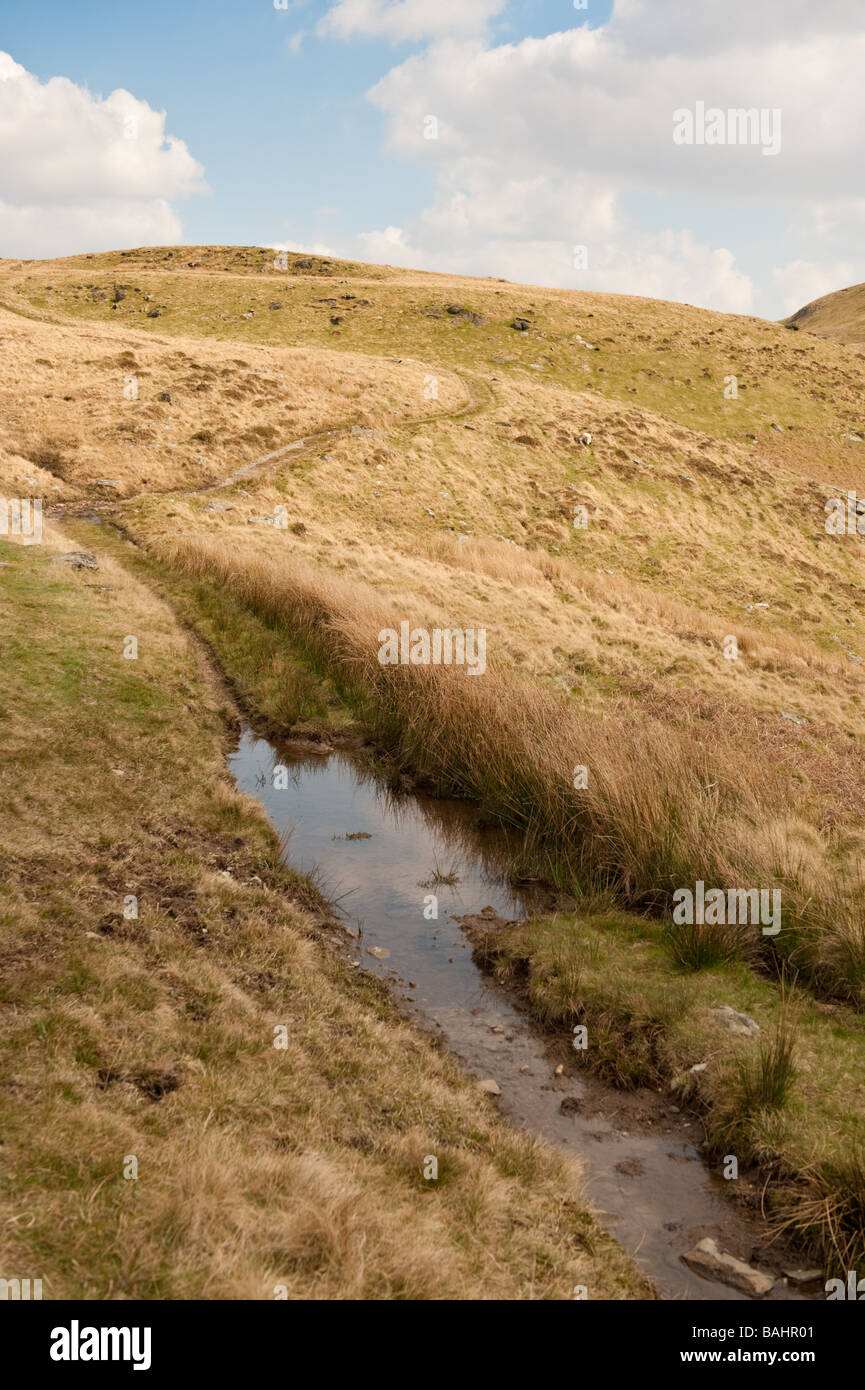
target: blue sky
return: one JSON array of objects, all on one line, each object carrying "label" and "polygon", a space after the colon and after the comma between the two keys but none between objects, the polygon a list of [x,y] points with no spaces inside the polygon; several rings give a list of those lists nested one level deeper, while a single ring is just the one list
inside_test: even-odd
[{"label": "blue sky", "polygon": [[[864,217],[858,190],[859,75],[865,26],[847,0],[746,0],[704,7],[687,0],[616,0],[591,0],[584,11],[563,0],[315,0],[276,10],[272,0],[170,0],[13,3],[2,0],[0,48],[17,65],[0,84],[0,255],[53,254],[103,247],[104,239],[297,245],[390,262],[588,288],[643,293],[775,316],[824,291],[865,278],[859,248]],[[762,159],[760,149],[676,150],[670,134],[673,109],[703,98],[709,104],[783,109],[784,147],[777,159]],[[104,101],[120,88],[165,121],[139,144],[137,181],[117,177]],[[54,160],[64,139],[71,145],[64,163],[81,174],[60,193]],[[26,169],[20,140],[2,159],[16,116],[26,132]],[[421,124],[429,111],[441,122],[440,139],[424,141]],[[589,247],[589,270],[576,271],[571,254],[576,243]],[[66,78],[80,94],[55,93],[45,83]],[[847,121],[833,115],[833,104],[847,94]],[[168,159],[162,136],[184,142]],[[824,112],[819,141],[814,130],[814,105]]]},{"label": "blue sky", "polygon": [[[403,221],[432,197],[432,172],[389,154],[384,148],[384,119],[365,99],[365,93],[395,62],[423,46],[418,40],[394,44],[370,37],[348,43],[316,37],[310,32],[329,6],[320,0],[276,11],[271,0],[147,0],[119,5],[118,0],[51,0],[13,5],[4,0],[0,47],[44,82],[59,73],[98,94],[122,87],[168,113],[167,129],[182,138],[204,166],[213,197],[180,202],[185,238],[192,243],[256,244],[280,238],[325,240],[351,237],[360,228]],[[613,0],[599,0],[590,14],[570,10],[558,0],[518,0],[494,27],[504,41],[548,34],[572,22],[597,24],[608,18]],[[299,52],[292,52],[288,41],[300,30],[306,33]]]}]

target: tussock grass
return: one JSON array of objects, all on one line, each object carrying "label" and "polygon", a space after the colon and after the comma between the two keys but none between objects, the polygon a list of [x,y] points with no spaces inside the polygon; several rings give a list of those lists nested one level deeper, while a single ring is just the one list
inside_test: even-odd
[{"label": "tussock grass", "polygon": [[[0,875],[0,1128],[0,1270],[41,1279],[50,1298],[272,1299],[282,1287],[290,1299],[569,1299],[577,1282],[599,1297],[647,1297],[651,1291],[583,1204],[576,1168],[526,1135],[511,1130],[451,1060],[399,1017],[381,983],[352,971],[332,944],[320,897],[281,866],[276,838],[256,805],[237,793],[224,766],[231,707],[166,605],[101,549],[99,583],[53,562],[63,544],[47,527],[42,546],[0,545],[4,566],[0,608],[4,637],[3,740],[0,755],[5,820]],[[439,1184],[421,1177],[427,1154],[440,1158]],[[123,638],[138,635],[138,660],[123,659]],[[138,897],[138,917],[123,916],[128,893]],[[273,1047],[276,1026],[285,1028],[285,1048]],[[135,1157],[138,1178],[123,1175]]]},{"label": "tussock grass", "polygon": [[[692,731],[638,716],[628,707],[586,711],[494,663],[481,678],[456,667],[379,665],[377,632],[399,621],[375,593],[318,572],[302,562],[247,552],[239,556],[221,543],[194,536],[180,542],[161,541],[157,553],[179,571],[218,582],[269,622],[280,622],[330,677],[377,737],[399,760],[433,778],[442,791],[473,798],[503,823],[524,831],[528,863],[584,892],[610,891],[621,906],[658,913],[667,912],[675,889],[698,881],[724,888],[757,885],[782,889],[783,927],[777,938],[762,937],[758,926],[686,933],[670,929],[679,959],[694,967],[738,955],[775,961],[787,959],[818,988],[861,1005],[865,980],[855,948],[859,935],[858,905],[836,889],[845,872],[827,844],[798,817],[781,779],[743,759],[732,742],[702,740]],[[589,767],[588,788],[573,789],[573,768]]]},{"label": "tussock grass", "polygon": [[[773,1229],[791,1232],[827,1269],[865,1267],[861,1158],[865,1134],[861,1105],[865,1073],[865,1026],[861,1016],[818,1003],[795,984],[784,981],[781,989],[735,960],[671,978],[667,945],[661,924],[613,911],[598,901],[576,914],[566,913],[506,927],[478,923],[469,930],[477,960],[501,983],[519,991],[538,1022],[559,1040],[580,1023],[588,1029],[588,1048],[571,1056],[620,1088],[648,1086],[670,1090],[679,1106],[688,1105],[702,1118],[710,1160],[720,1170],[727,1154],[762,1170],[763,1205]],[[733,1036],[717,1015],[724,1004],[757,1019],[762,1032],[755,1036]]]}]

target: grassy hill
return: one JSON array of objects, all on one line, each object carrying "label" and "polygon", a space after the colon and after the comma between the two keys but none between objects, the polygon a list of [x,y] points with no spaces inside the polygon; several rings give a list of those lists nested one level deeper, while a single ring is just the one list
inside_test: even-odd
[{"label": "grassy hill", "polygon": [[786,327],[806,331],[841,343],[856,344],[865,342],[865,285],[855,285],[819,298],[798,310],[785,321]]},{"label": "grassy hill", "polygon": [[[261,248],[179,247],[0,265],[0,488],[9,496],[43,495],[68,546],[97,550],[110,544],[74,515],[112,518],[136,546],[112,550],[112,562],[161,594],[200,632],[259,723],[283,732],[354,719],[394,762],[480,804],[485,814],[525,832],[517,873],[542,874],[568,890],[579,907],[548,926],[482,946],[491,968],[529,982],[528,1000],[545,1024],[587,1019],[604,1032],[603,1056],[586,1057],[623,1084],[686,1085],[717,1149],[764,1165],[776,1209],[826,1261],[865,1261],[865,1028],[863,696],[863,538],[826,533],[826,502],[865,489],[864,349],[759,320],[638,298],[562,291],[287,254],[281,267]],[[724,888],[780,886],[785,907],[780,935],[672,928],[672,894],[699,879]],[[488,673],[474,681],[458,669],[379,666],[377,631],[405,620],[414,625],[487,628]],[[722,1003],[756,1013],[764,1040],[729,1042],[712,1011]],[[303,698],[300,668],[328,683],[328,700]],[[588,787],[574,788],[574,765],[588,768]]]}]

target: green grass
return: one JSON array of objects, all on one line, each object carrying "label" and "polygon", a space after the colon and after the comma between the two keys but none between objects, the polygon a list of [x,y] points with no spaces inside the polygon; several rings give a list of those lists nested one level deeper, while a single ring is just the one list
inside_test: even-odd
[{"label": "green grass", "polygon": [[[620,1087],[671,1087],[679,1100],[701,1113],[710,1149],[719,1162],[733,1152],[741,1167],[756,1162],[766,1173],[766,1201],[774,1219],[804,1233],[803,1212],[810,1212],[807,1239],[812,1252],[836,1266],[838,1241],[852,1267],[865,1268],[865,1217],[844,1187],[853,1159],[865,1143],[861,1097],[865,1088],[865,1019],[820,1003],[793,985],[781,990],[735,961],[676,973],[663,927],[641,918],[604,911],[591,914],[560,914],[513,927],[471,933],[477,959],[502,983],[521,991],[538,1022],[554,1037],[566,1038],[577,1023],[588,1027],[588,1049],[573,1053],[579,1062]],[[725,1004],[757,1020],[762,1031],[757,1038],[739,1038],[729,1033],[713,1011]],[[816,1216],[818,1198],[838,1214],[835,1236]],[[694,1074],[690,1068],[705,1063],[706,1069]]]}]

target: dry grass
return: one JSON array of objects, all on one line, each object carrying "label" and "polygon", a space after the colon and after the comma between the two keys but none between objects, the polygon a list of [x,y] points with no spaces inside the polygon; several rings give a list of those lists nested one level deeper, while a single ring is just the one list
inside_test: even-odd
[{"label": "dry grass", "polygon": [[[348,970],[316,895],[280,865],[275,838],[257,808],[234,790],[223,763],[230,706],[165,605],[105,553],[98,572],[73,573],[53,560],[69,544],[50,531],[40,547],[2,545],[4,843],[0,892],[3,1177],[0,1181],[0,1268],[11,1275],[42,1277],[49,1298],[273,1298],[282,1285],[290,1298],[569,1298],[577,1282],[599,1297],[646,1297],[647,1287],[587,1213],[574,1168],[498,1120],[488,1101],[448,1058],[397,1016],[382,985]],[[439,1156],[439,1183],[422,1178],[426,1154]],[[123,639],[138,635],[138,660],[123,659]],[[128,893],[138,896],[139,918],[123,917]],[[278,1025],[286,1027],[286,1049],[272,1045]],[[134,1156],[138,1180],[123,1176]]]},{"label": "dry grass", "polygon": [[[334,699],[345,698],[397,762],[425,770],[442,788],[473,797],[526,835],[525,863],[645,914],[663,914],[680,885],[782,886],[782,936],[666,937],[648,1021],[615,1007],[615,987],[601,1010],[605,1058],[625,1076],[664,1076],[683,962],[694,986],[736,969],[740,998],[767,967],[797,970],[814,994],[861,1007],[865,977],[865,785],[854,750],[865,733],[861,601],[865,580],[861,539],[826,536],[824,502],[850,486],[865,494],[865,447],[846,436],[861,433],[861,350],[760,321],[623,296],[590,295],[291,256],[284,274],[257,248],[161,248],[0,267],[7,358],[0,365],[0,480],[9,491],[77,502],[99,499],[98,476],[119,480],[100,503],[173,572],[185,614],[236,664],[232,675],[245,702],[272,730],[343,719]],[[401,621],[488,629],[489,675],[378,666],[376,632]],[[750,1128],[756,1156],[773,1163],[783,1111]],[[144,389],[136,403],[120,399],[121,354],[141,365]],[[859,1034],[848,1046],[821,1034],[828,1059],[843,1053],[852,1076]],[[286,455],[281,446],[330,424],[330,434]],[[814,1084],[810,1103],[833,1133],[841,1106],[822,1112]],[[591,770],[585,792],[571,785],[577,764]],[[740,381],[738,401],[723,396],[730,372]],[[447,313],[452,304],[467,306],[482,322]],[[801,1173],[805,1143],[784,1161]],[[510,328],[515,313],[530,318],[529,333]],[[264,524],[284,507],[289,529]],[[797,1114],[795,1135],[815,1137]]]},{"label": "dry grass", "polygon": [[[380,741],[405,763],[434,778],[442,789],[479,800],[486,810],[525,833],[527,863],[589,891],[611,891],[622,904],[641,910],[666,911],[676,888],[702,880],[708,885],[782,887],[784,916],[782,934],[770,939],[758,936],[749,954],[772,960],[786,957],[819,987],[861,1005],[865,983],[865,944],[861,924],[857,857],[841,862],[836,845],[820,841],[788,785],[738,756],[736,747],[619,708],[587,712],[494,665],[480,678],[460,668],[379,665],[377,632],[398,624],[404,615],[385,610],[378,596],[289,560],[234,553],[218,542],[193,538],[160,547],[161,558],[185,572],[217,579],[254,610],[285,625],[360,710]],[[574,790],[573,768],[589,768],[588,787]],[[847,905],[843,888],[857,896]]]}]

